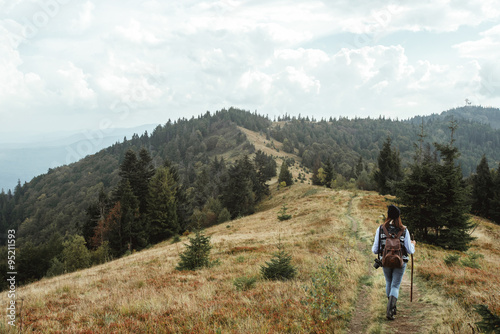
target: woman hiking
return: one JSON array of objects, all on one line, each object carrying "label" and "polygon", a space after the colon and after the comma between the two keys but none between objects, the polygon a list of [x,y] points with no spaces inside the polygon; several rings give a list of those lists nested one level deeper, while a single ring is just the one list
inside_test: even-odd
[{"label": "woman hiking", "polygon": [[386,315],[387,319],[394,320],[394,315],[396,315],[396,304],[399,293],[400,286],[409,258],[409,254],[415,253],[415,240],[411,240],[409,230],[401,223],[400,210],[395,205],[388,206],[387,218],[384,223],[377,229],[372,249],[373,253],[378,255],[382,254],[382,261],[379,259],[375,260],[375,269],[382,264],[386,283],[386,293],[388,300]]}]

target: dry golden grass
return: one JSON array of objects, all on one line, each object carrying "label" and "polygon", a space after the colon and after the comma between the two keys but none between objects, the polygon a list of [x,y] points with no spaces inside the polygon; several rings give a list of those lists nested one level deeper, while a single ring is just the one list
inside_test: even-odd
[{"label": "dry golden grass", "polygon": [[[341,281],[355,287],[363,270],[362,263],[347,260],[359,256],[353,246],[356,242],[349,230],[349,223],[343,217],[350,194],[345,191],[337,192],[304,185],[297,185],[290,188],[275,191],[259,213],[210,228],[205,233],[210,236],[213,247],[211,257],[221,263],[213,267],[195,271],[178,271],[174,269],[184,248],[183,243],[171,244],[167,242],[106,264],[51,279],[46,279],[18,289],[19,298],[24,298],[22,316],[18,314],[18,324],[22,317],[24,331],[42,333],[125,333],[130,332],[153,333],[208,333],[220,331],[227,333],[331,332],[340,330],[346,326],[349,313],[355,299],[356,289],[338,290],[338,305],[341,315],[327,319],[320,318],[318,312],[311,304],[305,287],[311,285],[311,277],[324,262],[326,255],[336,255]],[[293,258],[293,263],[298,269],[297,278],[286,282],[273,282],[260,278],[260,266],[272,257],[279,239]],[[232,282],[239,277],[258,277],[255,287],[246,291],[238,291]],[[288,203],[291,220],[279,223],[277,216],[283,202]]]},{"label": "dry golden grass", "polygon": [[[211,268],[194,271],[175,271],[186,237],[179,243],[165,242],[154,247],[96,267],[38,282],[18,289],[18,297],[24,299],[22,315],[18,314],[17,324],[23,323],[23,332],[50,333],[330,333],[348,332],[352,313],[359,307],[366,309],[366,333],[389,333],[391,329],[385,320],[384,279],[380,269],[369,271],[374,257],[370,252],[374,233],[390,200],[371,192],[338,191],[296,183],[293,187],[279,190],[273,187],[272,195],[261,204],[256,214],[209,228],[204,232],[211,237],[212,248],[211,259],[220,262]],[[479,319],[470,306],[482,302],[498,313],[499,271],[500,262],[498,245],[499,227],[485,221],[479,221],[479,226],[474,233],[477,238],[471,250],[485,256],[477,260],[481,268],[473,269],[457,264],[449,268],[442,259],[452,252],[418,243],[415,256],[418,305],[424,306],[419,314],[409,313],[407,323],[418,326],[425,314],[425,325],[420,332],[447,333],[470,332],[470,328]],[[338,315],[323,318],[308,292],[313,286],[311,279],[325,263],[327,255],[334,259],[339,277],[330,292],[336,296]],[[261,278],[260,267],[273,256],[279,239],[291,256],[299,274],[294,280],[283,282],[268,281]],[[237,290],[234,279],[257,277],[256,286],[244,291]],[[292,219],[281,222],[276,217],[284,202]],[[366,298],[362,301],[357,297],[361,286],[365,286]],[[5,317],[0,324],[0,330],[7,328]],[[5,306],[7,294],[0,296]],[[463,259],[468,255],[460,253]]]}]

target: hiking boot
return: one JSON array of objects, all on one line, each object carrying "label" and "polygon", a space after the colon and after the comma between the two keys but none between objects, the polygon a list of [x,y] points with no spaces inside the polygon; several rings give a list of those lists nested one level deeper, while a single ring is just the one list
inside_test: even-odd
[{"label": "hiking boot", "polygon": [[394,320],[394,310],[397,299],[393,296],[390,296],[388,300],[387,308],[386,313],[386,318],[389,320]]},{"label": "hiking boot", "polygon": [[[397,305],[396,307],[397,298],[395,302],[394,301],[394,306],[392,310],[393,315],[396,315],[397,313]],[[389,297],[387,297],[388,299],[389,302]]]}]

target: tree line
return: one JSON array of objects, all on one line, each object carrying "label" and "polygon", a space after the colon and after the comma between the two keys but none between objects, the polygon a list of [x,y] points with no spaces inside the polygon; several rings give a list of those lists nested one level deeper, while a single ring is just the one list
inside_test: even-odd
[{"label": "tree line", "polygon": [[177,167],[167,159],[161,166],[154,167],[152,158],[147,149],[142,148],[137,152],[128,149],[119,168],[120,182],[107,194],[102,187],[94,201],[86,208],[86,219],[79,226],[79,232],[62,237],[59,233],[54,234],[48,242],[37,245],[29,241],[22,245],[18,257],[18,282],[24,283],[39,279],[44,276],[51,276],[80,269],[137,251],[190,230],[203,228],[254,212],[256,204],[270,192],[266,183],[271,177],[276,176],[276,161],[261,151],[257,151],[253,160],[246,155],[231,164],[220,158],[215,157],[209,164],[200,167],[192,184],[186,183],[180,176]]},{"label": "tree line", "polygon": [[[181,119],[158,126],[152,134],[136,135],[71,165],[52,169],[22,186],[19,182],[14,191],[0,192],[0,234],[11,228],[16,228],[20,246],[20,264],[26,274],[25,281],[38,278],[45,273],[59,272],[64,266],[72,267],[69,254],[79,254],[78,249],[85,247],[88,253],[82,263],[98,263],[147,246],[191,228],[193,224],[208,226],[227,219],[250,214],[255,210],[255,206],[266,194],[265,180],[277,169],[273,158],[255,150],[238,126],[246,127],[266,135],[269,146],[275,140],[283,142],[283,150],[302,156],[302,164],[313,171],[312,183],[329,187],[355,187],[366,190],[376,190],[385,194],[395,194],[404,179],[413,172],[415,149],[409,138],[420,132],[414,122],[401,122],[384,119],[352,119],[342,118],[313,122],[305,118],[287,118],[286,122],[275,125],[266,117],[232,108],[212,114],[208,113],[189,119]],[[498,171],[490,170],[489,174],[478,171],[489,170],[488,166],[477,167],[477,173],[463,180],[463,153],[458,144],[463,138],[462,127],[484,131],[483,137],[494,144],[499,131],[465,121],[455,132],[453,144],[462,154],[448,152],[438,145],[433,152],[430,145],[419,145],[419,166],[426,162],[429,168],[421,173],[433,175],[443,170],[447,155],[451,154],[454,166],[460,163],[461,169],[455,168],[466,187],[467,198],[464,205],[472,208],[473,213],[497,220]],[[444,131],[435,131],[445,126],[434,119],[423,122],[427,133],[438,133],[428,139],[443,138]],[[419,233],[430,238],[442,239],[441,230],[447,230],[445,226],[423,228]],[[287,186],[293,182],[284,162],[279,179]],[[488,208],[483,207],[482,193],[491,196]],[[491,159],[498,161],[494,154],[483,154]],[[230,162],[220,156],[232,157]],[[478,135],[477,145],[483,143]],[[253,153],[256,158],[247,157]]]}]

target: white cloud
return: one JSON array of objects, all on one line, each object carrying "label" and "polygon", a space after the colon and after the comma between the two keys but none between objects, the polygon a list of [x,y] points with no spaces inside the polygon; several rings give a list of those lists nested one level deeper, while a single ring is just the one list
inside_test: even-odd
[{"label": "white cloud", "polygon": [[[6,2],[6,11],[0,12],[0,72],[0,111],[39,117],[33,125],[46,127],[47,131],[63,126],[69,127],[90,126],[104,116],[111,118],[116,126],[132,126],[140,123],[152,123],[205,111],[234,106],[270,114],[289,113],[314,114],[317,118],[338,114],[363,116],[384,114],[405,117],[415,114],[438,112],[475,95],[478,101],[489,103],[497,96],[496,79],[500,72],[493,62],[500,53],[499,26],[491,27],[500,17],[495,1],[451,1],[389,2],[380,0],[294,1],[240,1],[236,0],[167,2],[156,0],[141,2],[112,0],[75,2],[56,0],[44,1],[19,0]],[[443,62],[426,60],[405,46],[426,42],[415,38],[409,31],[429,33],[434,39],[447,38],[446,32],[459,31],[462,26],[489,27],[475,40],[456,42],[454,58]],[[62,120],[79,117],[66,124],[55,122],[50,117],[54,112]],[[403,42],[380,45],[386,35]],[[114,111],[119,104],[127,106],[127,113],[118,114]],[[17,127],[12,122],[3,122],[0,130]],[[33,18],[48,18],[42,25]],[[47,7],[50,2],[59,6]]]},{"label": "white cloud", "polygon": [[78,18],[72,19],[71,22],[71,27],[76,31],[82,31],[90,27],[94,19],[93,10],[94,12],[95,6],[91,1],[88,1],[81,5],[81,10],[79,14]]},{"label": "white cloud", "polygon": [[59,85],[60,89],[59,93],[67,102],[70,107],[75,105],[75,103],[88,103],[86,107],[93,108],[94,105],[95,92],[91,89],[90,89],[87,81],[88,75],[84,74],[82,69],[69,62],[62,68],[57,71],[57,72],[60,77],[61,81]]},{"label": "white cloud", "polygon": [[500,53],[500,25],[497,25],[481,33],[480,34],[481,38],[477,40],[473,41],[468,41],[464,42],[454,45],[454,48],[456,48],[461,56],[467,58],[495,60],[498,60],[498,56]]}]

